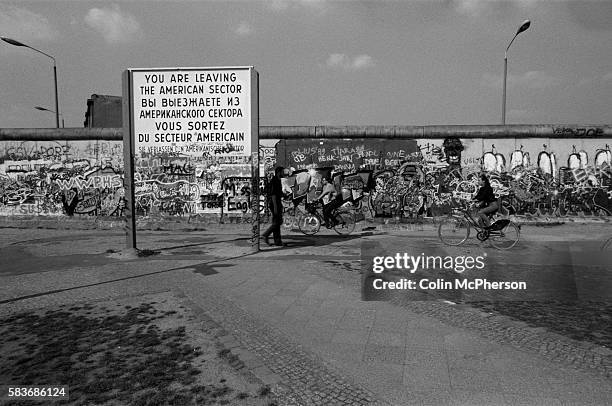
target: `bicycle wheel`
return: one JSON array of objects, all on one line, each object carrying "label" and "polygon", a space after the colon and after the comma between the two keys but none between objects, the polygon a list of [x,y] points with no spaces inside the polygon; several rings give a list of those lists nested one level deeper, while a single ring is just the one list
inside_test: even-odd
[{"label": "bicycle wheel", "polygon": [[491,231],[489,238],[492,246],[498,249],[503,250],[509,249],[515,246],[519,242],[520,236],[520,230],[518,226],[513,222],[509,222],[508,225],[501,230],[497,231]]},{"label": "bicycle wheel", "polygon": [[306,213],[297,217],[297,221],[298,227],[303,234],[309,235],[313,235],[315,234],[320,230],[321,222],[318,216],[308,213]]},{"label": "bicycle wheel", "polygon": [[457,246],[463,244],[468,239],[470,232],[470,224],[465,218],[453,217],[447,217],[439,224],[438,233],[439,238],[445,245]]},{"label": "bicycle wheel", "polygon": [[601,249],[603,251],[608,251],[608,250],[612,251],[612,237],[610,238],[609,238],[602,244]]},{"label": "bicycle wheel", "polygon": [[342,211],[344,212],[339,212],[335,214],[335,219],[337,223],[334,227],[334,229],[338,234],[343,235],[347,235],[353,232],[355,228],[355,213],[347,211]]}]

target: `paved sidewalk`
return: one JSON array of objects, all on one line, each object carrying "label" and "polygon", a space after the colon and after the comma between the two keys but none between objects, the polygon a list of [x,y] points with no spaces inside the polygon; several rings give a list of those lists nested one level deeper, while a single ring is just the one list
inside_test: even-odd
[{"label": "paved sidewalk", "polygon": [[[25,229],[32,228],[65,230],[110,230],[121,231],[126,227],[125,219],[120,217],[104,217],[86,216],[78,217],[56,216],[33,216],[0,216],[0,227]],[[137,229],[142,230],[192,231],[208,231],[217,230],[238,232],[249,229],[250,225],[241,218],[233,217],[228,217],[221,220],[215,216],[186,216],[146,217],[138,216],[137,221]],[[510,217],[518,224],[547,226],[548,225],[612,225],[612,216],[590,216],[580,215],[567,216],[531,215],[519,215]],[[380,231],[405,230],[423,226],[430,227],[442,217],[430,217],[414,219],[404,218],[373,218],[369,216],[356,224],[357,231],[364,228],[375,229]],[[292,216],[286,216],[289,222]]]},{"label": "paved sidewalk", "polygon": [[[285,239],[294,245],[281,249],[267,249],[251,255],[248,237],[241,235],[216,235],[204,232],[183,232],[143,233],[139,237],[141,247],[160,251],[159,255],[127,260],[106,250],[120,250],[124,242],[123,234],[110,232],[2,229],[0,247],[16,259],[0,275],[0,317],[21,310],[77,301],[107,299],[171,290],[184,295],[202,312],[213,319],[236,339],[238,346],[257,358],[252,369],[263,368],[276,377],[287,404],[496,405],[607,405],[612,397],[612,380],[593,371],[548,359],[535,348],[520,349],[495,339],[485,338],[477,331],[442,322],[437,318],[389,302],[361,302],[358,273],[361,240],[381,238],[377,235],[345,240],[325,232],[315,240],[308,240],[297,234],[289,234]],[[434,309],[438,304],[423,304]]]}]

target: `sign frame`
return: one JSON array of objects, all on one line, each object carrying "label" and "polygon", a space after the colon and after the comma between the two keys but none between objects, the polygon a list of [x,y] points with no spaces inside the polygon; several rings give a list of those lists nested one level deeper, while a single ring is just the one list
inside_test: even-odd
[{"label": "sign frame", "polygon": [[[249,115],[248,120],[250,125],[247,143],[251,150],[240,154],[233,154],[229,156],[243,156],[248,157],[252,164],[252,168],[256,168],[259,158],[259,75],[253,66],[242,66],[230,67],[225,66],[221,67],[198,67],[130,68],[123,71],[122,80],[124,165],[124,184],[126,205],[125,209],[126,223],[126,249],[137,250],[135,196],[135,185],[134,176],[136,151],[135,128],[135,110],[134,101],[135,97],[134,80],[134,73],[140,74],[145,72],[178,74],[190,71],[248,71],[249,87],[249,102],[248,111],[244,113]],[[251,240],[253,249],[259,252],[259,205],[250,207],[253,218],[252,236]],[[252,197],[259,201],[259,169],[250,171],[253,181]]]}]

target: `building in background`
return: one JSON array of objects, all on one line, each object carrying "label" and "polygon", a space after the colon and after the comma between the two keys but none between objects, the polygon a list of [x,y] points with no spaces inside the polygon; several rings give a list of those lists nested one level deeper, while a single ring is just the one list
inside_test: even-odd
[{"label": "building in background", "polygon": [[87,100],[87,110],[85,115],[84,128],[118,128],[122,127],[122,97],[120,96],[101,95],[93,94],[90,99]]}]

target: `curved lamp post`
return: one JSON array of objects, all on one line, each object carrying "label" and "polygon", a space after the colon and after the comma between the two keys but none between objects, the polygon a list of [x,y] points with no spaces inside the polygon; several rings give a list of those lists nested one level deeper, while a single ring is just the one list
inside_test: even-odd
[{"label": "curved lamp post", "polygon": [[[42,111],[46,111],[48,112],[55,113],[57,112],[40,106],[35,106],[35,109]],[[62,128],[65,128],[64,123],[64,119],[62,114],[60,112],[59,116],[61,116],[62,120]]]},{"label": "curved lamp post", "polygon": [[58,102],[58,93],[57,76],[57,72],[56,61],[54,57],[44,52],[25,44],[13,39],[4,37],[0,37],[1,40],[15,46],[29,48],[50,58],[53,60],[54,81],[55,89],[55,103],[56,123],[56,127],[59,128],[59,115],[60,117]]},{"label": "curved lamp post", "polygon": [[506,93],[507,71],[507,53],[511,45],[516,37],[521,33],[526,30],[530,27],[530,20],[525,20],[519,28],[507,47],[505,51],[504,60],[504,74],[503,89],[502,112],[502,124],[505,125],[506,105]]}]

